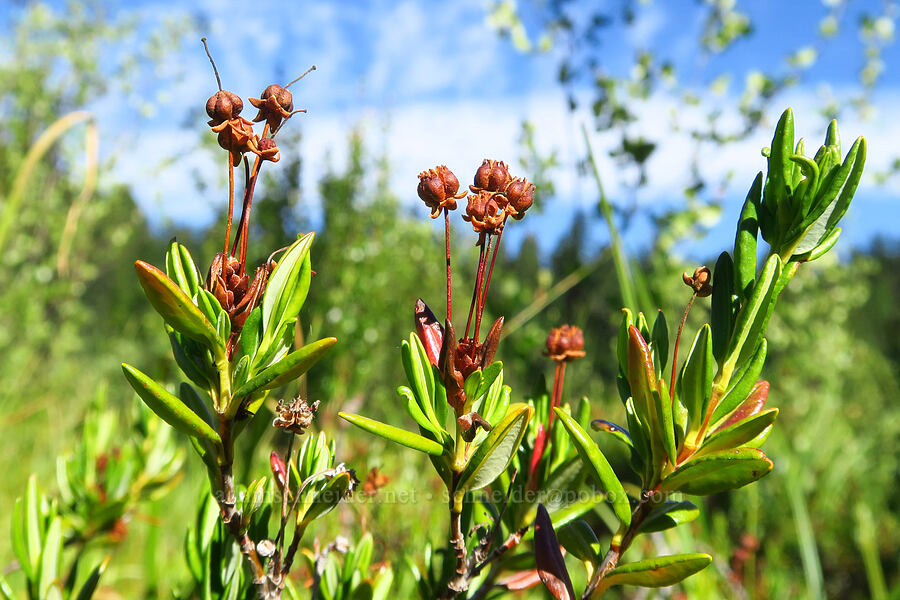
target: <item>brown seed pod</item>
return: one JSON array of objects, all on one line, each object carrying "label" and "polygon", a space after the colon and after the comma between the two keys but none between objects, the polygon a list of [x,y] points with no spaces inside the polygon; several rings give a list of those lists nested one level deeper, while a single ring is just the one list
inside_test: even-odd
[{"label": "brown seed pod", "polygon": [[712,275],[710,269],[705,266],[700,266],[695,269],[693,276],[689,276],[687,273],[683,273],[683,281],[688,287],[692,288],[698,297],[706,297],[712,294]]},{"label": "brown seed pod", "polygon": [[263,160],[267,160],[274,163],[279,161],[280,159],[279,149],[273,139],[268,137],[259,139],[252,151],[256,154]]},{"label": "brown seed pod", "polygon": [[501,232],[505,223],[506,214],[499,205],[494,193],[487,190],[482,190],[477,193],[469,195],[466,211],[463,216],[464,220],[472,223],[473,228],[476,233],[497,234]]},{"label": "brown seed pod", "polygon": [[221,90],[209,97],[206,103],[206,111],[211,120],[207,123],[213,127],[227,121],[235,118],[239,116],[243,108],[243,102],[237,95],[229,91]]},{"label": "brown seed pod", "polygon": [[507,185],[512,179],[509,173],[507,165],[503,162],[489,159],[484,159],[482,164],[476,172],[473,185],[470,187],[471,191],[476,193],[484,190],[495,193],[499,192],[503,192]]},{"label": "brown seed pod", "polygon": [[251,104],[258,109],[258,115],[252,120],[255,122],[266,121],[271,131],[277,130],[283,120],[289,118],[293,110],[293,105],[292,94],[288,89],[276,84],[271,84],[264,90],[259,98],[248,98]]},{"label": "brown seed pod", "polygon": [[551,329],[547,338],[545,354],[553,360],[557,362],[570,361],[585,356],[583,331],[577,327],[566,324],[558,328]]},{"label": "brown seed pod", "polygon": [[463,195],[456,195],[459,188],[459,182],[454,173],[442,164],[432,169],[421,172],[419,176],[419,182],[416,193],[431,210],[431,218],[437,218],[443,210],[451,211],[457,209],[457,200]]},{"label": "brown seed pod", "polygon": [[505,209],[508,214],[517,220],[521,220],[524,216],[526,211],[533,205],[535,186],[523,178],[517,178],[508,183],[505,189],[505,193],[508,203]]}]

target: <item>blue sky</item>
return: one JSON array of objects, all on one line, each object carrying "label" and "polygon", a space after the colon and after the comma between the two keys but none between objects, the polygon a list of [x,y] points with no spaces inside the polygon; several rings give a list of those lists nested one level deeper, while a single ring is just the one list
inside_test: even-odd
[{"label": "blue sky", "polygon": [[[292,88],[296,105],[310,109],[289,123],[303,132],[304,190],[315,213],[317,179],[328,165],[343,165],[349,130],[362,130],[370,149],[385,152],[391,164],[390,184],[403,201],[414,207],[417,172],[444,162],[465,181],[485,156],[516,161],[521,120],[533,120],[541,149],[557,151],[561,165],[553,174],[558,194],[542,215],[511,226],[509,238],[514,245],[526,232],[540,235],[543,249],[551,249],[579,210],[591,216],[592,243],[605,243],[605,229],[594,216],[596,192],[592,181],[579,176],[575,165],[585,155],[579,129],[588,114],[569,111],[555,75],[561,48],[542,54],[522,54],[498,36],[486,18],[490,3],[483,0],[435,2],[308,2],[288,3],[259,0],[251,4],[201,0],[190,10],[201,17],[201,31],[185,32],[180,51],[155,68],[139,88],[143,99],[152,98],[152,111],[142,102],[109,98],[94,105],[102,129],[104,154],[118,158],[105,183],[127,182],[154,223],[206,224],[223,198],[224,175],[212,155],[193,150],[206,125],[188,121],[188,104],[199,106],[217,88],[198,37],[206,34],[226,87],[244,97],[257,95],[268,83],[288,81],[314,63],[319,69]],[[755,68],[784,73],[784,55],[814,41],[816,29],[831,2],[815,0],[738,2],[758,27],[753,35],[722,55],[707,56],[699,51],[697,41],[706,12],[696,0],[638,2],[635,22],[627,27],[617,22],[602,37],[603,67],[614,74],[625,75],[637,49],[650,49],[673,59],[682,80],[701,96],[701,106],[680,113],[685,122],[701,120],[710,106],[721,107],[723,123],[739,123],[735,106],[746,75]],[[855,26],[862,11],[882,11],[882,1],[848,2],[846,23],[799,85],[775,100],[766,131],[704,157],[703,172],[714,183],[731,170],[735,174],[723,191],[725,213],[706,241],[687,240],[680,250],[689,255],[713,255],[731,240],[734,218],[754,174],[765,166],[759,152],[783,106],[794,106],[799,134],[818,142],[826,124],[816,113],[826,86],[840,99],[854,91],[864,52]],[[616,140],[600,134],[592,138],[610,199],[639,207],[639,216],[626,238],[635,249],[644,245],[649,237],[647,216],[681,202],[689,165],[689,139],[669,134],[650,161],[651,183],[633,195],[607,152]],[[900,125],[893,117],[900,98],[898,48],[889,44],[884,53],[885,73],[871,101],[875,110],[867,121],[848,109],[840,121],[846,144],[860,133],[869,138],[869,170],[883,169],[900,151]],[[900,219],[897,182],[881,187],[866,179],[845,222],[846,247],[864,245],[875,234],[893,236]],[[631,128],[632,135],[667,130],[678,99],[663,91],[632,106],[639,119]],[[137,13],[143,35],[167,18],[178,20],[185,10],[180,3],[143,1],[109,6],[111,11]],[[529,34],[536,35],[539,2],[519,2]],[[723,73],[731,76],[732,84],[721,96],[710,95],[704,88]],[[8,26],[20,8],[2,3],[0,25]],[[193,192],[194,172],[201,172],[206,191]],[[614,14],[621,2],[604,2]],[[176,152],[183,158],[175,163],[166,160]]]}]

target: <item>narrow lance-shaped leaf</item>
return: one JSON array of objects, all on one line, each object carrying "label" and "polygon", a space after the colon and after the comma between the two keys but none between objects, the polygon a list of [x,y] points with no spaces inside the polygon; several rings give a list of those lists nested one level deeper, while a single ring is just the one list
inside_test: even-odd
[{"label": "narrow lance-shaped leaf", "polygon": [[200,341],[204,341],[213,346],[224,346],[224,342],[218,336],[215,328],[185,293],[159,269],[143,261],[136,261],[135,268],[141,285],[152,306],[172,328],[187,336]]},{"label": "narrow lance-shaped leaf", "polygon": [[605,590],[614,585],[633,585],[643,587],[665,587],[673,585],[702,570],[711,563],[712,558],[709,554],[696,553],[656,557],[622,565],[611,571],[602,579],[595,593],[591,596],[592,600],[599,597]]},{"label": "narrow lance-shaped leaf", "polygon": [[560,549],[560,545],[553,528],[552,522],[544,506],[540,503],[534,525],[535,559],[539,576],[544,585],[556,600],[575,600],[575,593]]},{"label": "narrow lance-shaped leaf", "polygon": [[681,392],[680,397],[688,411],[689,423],[689,432],[697,432],[701,428],[711,396],[715,362],[712,350],[710,325],[706,324],[697,334],[685,364],[681,378]]},{"label": "narrow lance-shaped leaf", "polygon": [[471,490],[479,489],[490,483],[506,469],[518,449],[534,411],[530,405],[516,404],[510,407],[506,415],[474,452],[460,476],[456,490],[458,495]]},{"label": "narrow lance-shaped leaf", "polygon": [[94,567],[82,586],[77,595],[76,600],[90,600],[93,596],[99,584],[99,580],[106,568],[111,558],[110,556],[106,556],[98,565]]},{"label": "narrow lance-shaped leaf", "polygon": [[559,408],[554,408],[556,414],[569,434],[584,464],[597,480],[606,493],[607,499],[611,504],[618,519],[626,526],[631,524],[631,510],[629,501],[625,490],[606,458],[590,437],[569,414]]},{"label": "narrow lance-shaped leaf", "polygon": [[657,422],[662,443],[669,461],[672,465],[676,463],[676,444],[675,433],[672,410],[672,401],[664,380],[659,380],[659,390],[654,392],[654,400]]},{"label": "narrow lance-shaped leaf", "polygon": [[772,426],[778,414],[778,408],[773,408],[733,424],[726,428],[720,430],[708,437],[698,451],[696,456],[698,456],[739,447],[753,441]]},{"label": "narrow lance-shaped leaf", "polygon": [[652,347],[656,368],[659,373],[664,372],[667,363],[669,346],[668,339],[668,331],[666,319],[662,310],[658,310],[651,333]]},{"label": "narrow lance-shaped leaf", "polygon": [[307,295],[311,273],[309,259],[309,250],[314,238],[314,233],[308,233],[295,241],[287,250],[270,275],[262,301],[262,328],[264,339],[268,342],[273,341],[273,337],[284,323],[295,319]]},{"label": "narrow lance-shaped leaf", "polygon": [[187,295],[191,297],[196,293],[199,287],[199,277],[194,264],[187,250],[173,238],[170,243],[166,256],[166,273],[182,290]]},{"label": "narrow lance-shaped leaf", "polygon": [[434,441],[415,433],[411,432],[362,416],[339,411],[338,416],[364,430],[404,446],[438,457],[444,453],[443,446]]},{"label": "narrow lance-shaped leaf", "polygon": [[275,388],[291,382],[306,372],[320,359],[324,356],[337,341],[335,337],[328,337],[308,344],[286,356],[276,363],[268,367],[253,377],[233,393],[234,398],[240,398],[257,391]]},{"label": "narrow lance-shaped leaf", "polygon": [[654,508],[641,524],[640,532],[647,533],[661,531],[672,528],[681,524],[690,522],[696,519],[699,515],[699,508],[691,502],[687,501],[683,501],[677,502],[669,500]]},{"label": "narrow lance-shaped leaf", "polygon": [[715,360],[720,364],[724,361],[733,327],[735,311],[735,305],[733,299],[734,291],[734,268],[731,256],[726,252],[722,252],[716,263],[713,278],[713,289],[711,301],[711,317],[710,322],[712,338],[712,350]]},{"label": "narrow lance-shaped leaf", "polygon": [[186,434],[213,442],[217,446],[221,446],[221,440],[217,432],[198,415],[187,406],[183,402],[152,379],[137,369],[123,362],[122,367],[126,378],[135,391],[154,413],[176,429]]},{"label": "narrow lance-shaped leaf", "polygon": [[739,219],[734,248],[734,289],[742,302],[749,294],[756,276],[757,260],[757,242],[759,225],[758,220],[757,208],[760,201],[763,175],[760,171],[756,177],[747,196]]},{"label": "narrow lance-shaped leaf", "polygon": [[767,351],[767,342],[764,337],[760,342],[752,357],[747,361],[744,369],[736,374],[736,380],[731,387],[719,401],[714,410],[710,422],[715,423],[733,411],[736,407],[742,403],[757,383],[766,359]]},{"label": "narrow lance-shaped leaf", "polygon": [[758,381],[749,394],[738,406],[733,412],[720,422],[713,421],[712,432],[715,433],[743,420],[759,413],[763,411],[769,392],[769,383],[766,381]]},{"label": "narrow lance-shaped leaf", "polygon": [[737,317],[723,372],[730,373],[736,365],[742,364],[756,349],[758,343],[762,336],[775,299],[774,294],[777,282],[782,270],[782,263],[780,257],[773,254],[767,261],[757,281],[751,296],[742,307]]},{"label": "narrow lance-shaped leaf", "polygon": [[679,491],[687,494],[708,495],[738,488],[755,481],[770,473],[775,464],[760,450],[752,448],[740,448],[714,453],[692,459],[663,480],[660,488],[661,492]]}]

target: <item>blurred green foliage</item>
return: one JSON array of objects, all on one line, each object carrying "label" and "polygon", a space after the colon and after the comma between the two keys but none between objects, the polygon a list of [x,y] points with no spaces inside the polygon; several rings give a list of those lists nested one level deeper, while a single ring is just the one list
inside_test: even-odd
[{"label": "blurred green foliage", "polygon": [[[766,379],[773,383],[769,402],[781,408],[780,424],[767,449],[778,465],[774,474],[748,489],[709,498],[695,524],[652,537],[652,544],[709,548],[717,561],[683,586],[690,597],[800,598],[818,581],[824,596],[845,598],[896,597],[900,590],[900,502],[896,493],[900,472],[900,324],[895,300],[900,292],[900,246],[887,240],[844,261],[823,260],[798,275],[772,323]],[[153,375],[165,379],[168,348],[134,278],[131,263],[140,256],[161,258],[171,233],[151,230],[125,187],[102,186],[79,211],[66,273],[57,268],[61,236],[84,181],[82,132],[74,129],[39,162],[0,258],[4,282],[0,292],[0,454],[5,473],[0,502],[9,507],[33,471],[51,493],[56,456],[77,448],[84,415],[103,385],[113,405],[131,406],[138,402],[118,373],[122,356],[153,367]],[[433,302],[442,297],[442,238],[419,211],[410,215],[398,199],[414,190],[390,190],[386,183],[390,165],[369,150],[359,134],[349,136],[349,159],[310,183],[299,180],[300,155],[283,152],[288,165],[257,194],[255,247],[273,248],[290,233],[310,227],[303,185],[320,185],[324,215],[312,256],[315,275],[300,327],[304,337],[337,336],[339,343],[306,384],[308,397],[324,404],[318,426],[327,430],[362,478],[374,466],[389,480],[371,499],[364,495],[315,532],[323,546],[340,534],[356,540],[369,531],[375,535],[372,563],[401,564],[408,541],[446,537],[431,526],[445,510],[442,500],[404,504],[399,491],[436,492],[421,480],[425,457],[417,463],[379,441],[356,435],[334,419],[337,410],[365,409],[372,416],[399,421],[405,409],[396,401],[391,384],[403,379],[394,348],[412,327],[412,308],[418,295]],[[567,321],[583,328],[588,357],[569,370],[566,397],[591,397],[596,413],[621,422],[621,405],[615,399],[615,341],[621,306],[609,249],[586,250],[584,242],[591,220],[579,218],[547,257],[531,238],[513,252],[504,246],[489,306],[518,325],[500,345],[507,380],[516,390],[535,390],[553,371],[541,352],[548,329]],[[107,44],[130,31],[128,22],[110,25],[91,10],[62,15],[38,4],[24,12],[10,42],[17,60],[0,65],[0,218],[19,166],[37,136],[59,118],[105,93],[108,83],[99,66]],[[179,555],[184,529],[178,514],[189,514],[205,481],[200,467],[187,465],[183,484],[166,496],[164,507],[149,502],[119,547],[101,583],[110,597],[168,597],[189,575]],[[670,251],[711,208],[690,203],[686,208],[658,218],[655,249],[638,263],[657,304],[675,315],[689,298],[679,273],[693,268]],[[193,232],[195,238],[196,256],[213,256],[213,233]],[[412,584],[395,568],[394,596],[410,597]],[[699,302],[685,329],[688,338],[705,318]],[[728,18],[729,30],[711,29],[711,42],[742,33]],[[269,457],[260,444],[247,449],[262,470]],[[112,72],[127,80],[131,60],[125,57]],[[544,162],[526,146],[522,155],[534,169]],[[14,559],[11,549],[0,543],[0,568]],[[562,281],[572,286],[543,308]],[[462,293],[470,282],[453,281]]]}]

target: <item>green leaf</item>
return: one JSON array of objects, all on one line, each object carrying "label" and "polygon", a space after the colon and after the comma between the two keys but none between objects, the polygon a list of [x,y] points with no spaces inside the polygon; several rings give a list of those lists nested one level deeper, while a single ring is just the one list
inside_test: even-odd
[{"label": "green leaf", "polygon": [[672,401],[664,380],[659,380],[659,389],[653,393],[658,431],[663,447],[670,463],[676,464],[676,444],[672,410]]},{"label": "green leaf", "polygon": [[711,315],[710,322],[712,337],[712,352],[715,359],[720,364],[724,361],[732,331],[735,313],[734,290],[734,268],[731,257],[727,252],[722,252],[716,263],[713,278],[713,289],[711,301]]},{"label": "green leaf", "polygon": [[545,507],[541,504],[538,508],[537,515],[534,525],[534,549],[537,568],[540,579],[551,594],[557,600],[576,600],[570,577],[566,567],[552,523]]},{"label": "green leaf", "polygon": [[0,574],[0,597],[4,600],[16,600],[12,589],[4,577]]},{"label": "green leaf", "polygon": [[633,326],[629,328],[627,369],[628,380],[634,401],[635,408],[640,419],[644,422],[650,424],[653,399],[652,393],[656,390],[656,376],[651,354],[647,345],[637,328]]},{"label": "green leaf", "polygon": [[665,587],[673,585],[702,570],[711,563],[712,558],[709,554],[695,553],[656,557],[622,565],[609,572],[601,581],[591,598],[598,598],[605,590],[614,585],[632,585],[644,587]]},{"label": "green leaf", "polygon": [[[789,186],[792,182],[793,163],[789,160],[790,155],[794,153],[794,126],[792,110],[788,107],[780,118],[775,131],[767,163],[767,179],[764,188],[763,206],[773,215],[777,215],[777,222],[786,224],[789,220],[782,217],[783,213],[789,208],[787,205]],[[784,232],[773,232],[777,235]]]},{"label": "green leaf", "polygon": [[481,370],[475,370],[467,377],[464,383],[464,390],[467,404],[473,403],[477,397],[477,392],[480,387],[482,379],[482,374]]},{"label": "green leaf", "polygon": [[755,179],[747,196],[739,219],[734,247],[734,288],[741,302],[747,297],[751,290],[755,280],[757,264],[757,242],[759,226],[757,212],[761,191],[763,175],[760,171]]},{"label": "green leaf", "polygon": [[600,543],[590,526],[583,520],[579,519],[567,524],[559,529],[558,536],[559,541],[566,550],[580,560],[594,565],[599,564],[602,558],[600,554]]},{"label": "green leaf", "polygon": [[715,424],[734,410],[741,404],[756,384],[764,365],[767,353],[767,342],[764,337],[760,342],[753,355],[747,363],[743,371],[737,374],[736,381],[717,404],[710,421]]},{"label": "green leaf", "polygon": [[732,370],[736,365],[742,365],[756,349],[759,342],[763,335],[775,302],[775,289],[782,270],[782,262],[779,256],[773,254],[767,261],[758,279],[750,297],[740,311],[737,317],[724,369]]},{"label": "green leaf", "polygon": [[707,324],[702,327],[696,336],[682,372],[681,379],[680,397],[688,411],[689,426],[690,431],[697,432],[702,425],[711,396],[715,362],[711,340],[711,327]]},{"label": "green leaf", "polygon": [[[60,557],[62,549],[62,525],[60,517],[54,517],[51,521],[42,545],[38,583],[41,600],[52,596],[61,598],[61,586],[59,568]],[[51,587],[56,587],[56,594],[51,594]]]},{"label": "green leaf", "polygon": [[260,339],[260,331],[262,316],[262,310],[260,306],[256,306],[249,314],[241,331],[239,341],[240,353],[244,355],[249,356],[252,362],[256,355]]},{"label": "green leaf", "polygon": [[476,490],[489,484],[506,469],[518,449],[534,411],[533,407],[523,404],[515,404],[510,406],[505,416],[498,425],[494,427],[485,440],[476,449],[460,475],[456,491],[458,496],[470,490]]},{"label": "green leaf", "polygon": [[232,393],[234,398],[239,398],[247,396],[255,392],[275,388],[290,383],[308,371],[338,340],[333,337],[328,337],[308,344],[286,356],[274,364],[264,369]]},{"label": "green leaf", "polygon": [[[422,345],[417,336],[413,332],[408,339],[401,342],[401,359],[407,378],[422,411],[433,425],[440,430],[442,427],[435,414],[434,403],[432,396],[434,390],[432,366],[426,358],[423,362],[424,348],[421,355],[417,347]],[[433,383],[429,389],[429,377]]]},{"label": "green leaf", "polygon": [[27,483],[25,501],[25,536],[27,551],[27,562],[30,567],[31,579],[36,578],[39,574],[42,538],[41,494],[38,492],[36,475],[32,474]]},{"label": "green leaf", "polygon": [[691,459],[663,480],[660,488],[661,492],[679,491],[687,494],[708,495],[738,488],[757,480],[769,473],[775,464],[760,450],[752,448],[740,448],[711,454]]},{"label": "green leaf", "polygon": [[208,356],[208,350],[199,343],[182,335],[166,324],[168,336],[175,360],[179,368],[191,381],[204,388],[209,388],[215,375],[208,366],[208,359],[204,360],[204,355]]},{"label": "green leaf", "polygon": [[314,233],[309,233],[297,239],[287,250],[270,275],[262,301],[262,329],[264,340],[271,342],[282,325],[295,320],[306,298],[311,278],[311,270],[309,256],[309,250],[314,238]]},{"label": "green leaf", "polygon": [[[843,217],[847,210],[861,178],[865,163],[867,151],[867,147],[865,138],[859,137],[854,144],[858,149],[853,161],[853,166],[846,183],[843,188],[832,212],[827,224],[827,229],[831,229],[837,225]],[[849,160],[853,147],[848,153],[847,160]]]},{"label": "green leaf", "polygon": [[26,498],[18,497],[13,504],[11,542],[13,551],[27,579],[32,579],[34,571],[32,567],[32,563],[29,552],[29,537],[26,526],[27,521]]},{"label": "green leaf", "polygon": [[109,555],[104,560],[94,567],[78,593],[76,600],[90,600],[93,596],[99,584],[99,580],[106,568],[111,558]]},{"label": "green leaf", "polygon": [[772,408],[750,417],[714,433],[705,440],[695,456],[699,456],[715,452],[739,447],[755,439],[772,426],[779,412],[779,408]]},{"label": "green leaf", "polygon": [[166,272],[169,278],[173,280],[188,297],[193,297],[197,292],[200,286],[200,275],[187,249],[172,238],[166,256]]},{"label": "green leaf", "polygon": [[422,411],[417,402],[411,389],[405,386],[399,386],[396,391],[400,396],[406,399],[408,413],[419,426],[423,429],[430,432],[437,439],[441,439],[441,435],[432,422],[430,422]]},{"label": "green leaf", "polygon": [[681,524],[690,522],[696,519],[699,515],[699,508],[691,502],[687,501],[676,502],[676,501],[667,500],[662,504],[653,509],[648,515],[642,523],[639,531],[643,533],[648,533],[661,531],[675,527]]},{"label": "green leaf", "polygon": [[481,380],[474,396],[476,400],[486,395],[497,378],[501,375],[503,368],[503,363],[500,361],[495,361],[482,370],[481,375]]},{"label": "green leaf", "polygon": [[664,371],[667,362],[669,345],[668,340],[668,330],[665,316],[662,310],[658,310],[651,334],[651,340],[654,362],[658,372]]},{"label": "green leaf", "polygon": [[830,233],[821,240],[818,246],[806,253],[795,255],[792,259],[800,262],[806,262],[818,259],[829,251],[837,242],[841,234],[842,229],[838,227],[833,229]]},{"label": "green leaf", "polygon": [[159,269],[143,261],[135,261],[135,268],[141,285],[152,306],[173,329],[193,339],[204,341],[213,347],[224,348],[224,344],[219,337],[213,324],[204,316],[200,310],[180,288]]},{"label": "green leaf", "polygon": [[625,526],[629,526],[631,522],[631,507],[625,490],[606,458],[589,436],[569,414],[559,408],[553,408],[557,416],[567,431],[575,446],[582,461],[597,480],[607,495],[607,500],[611,503],[613,510],[618,518]]},{"label": "green leaf", "polygon": [[351,492],[356,483],[355,478],[351,471],[343,471],[330,478],[324,486],[313,494],[312,499],[300,522],[302,527],[331,511],[335,506]]},{"label": "green leaf", "polygon": [[401,445],[435,456],[441,456],[444,452],[443,446],[432,440],[420,435],[358,415],[343,412],[339,412],[338,416],[364,430]]},{"label": "green leaf", "polygon": [[135,391],[154,413],[176,429],[189,435],[212,442],[216,447],[221,447],[221,440],[217,432],[199,416],[178,398],[164,389],[161,385],[137,369],[123,362],[122,367],[127,380]]}]

